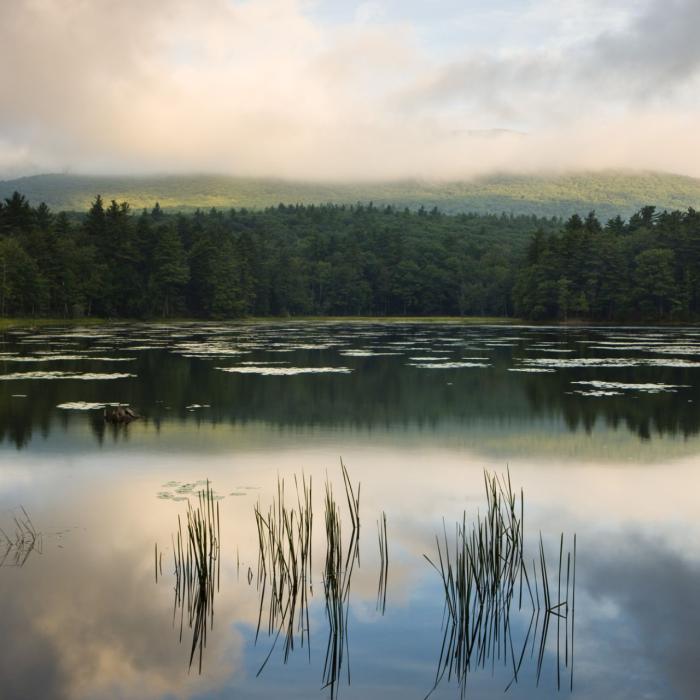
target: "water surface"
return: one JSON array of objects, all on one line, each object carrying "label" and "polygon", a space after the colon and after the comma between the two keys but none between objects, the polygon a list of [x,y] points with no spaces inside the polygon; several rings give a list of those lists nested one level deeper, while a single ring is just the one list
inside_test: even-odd
[{"label": "water surface", "polygon": [[[346,698],[423,698],[433,688],[443,636],[444,595],[440,579],[423,557],[436,555],[435,536],[466,515],[469,522],[485,509],[483,469],[510,474],[514,486],[524,488],[527,555],[536,555],[540,531],[549,561],[556,565],[560,534],[577,537],[576,625],[573,691],[557,677],[557,634],[549,633],[537,682],[538,640],[506,694],[519,698],[696,698],[698,689],[700,549],[699,507],[700,331],[695,329],[476,327],[451,324],[288,323],[260,324],[123,324],[100,327],[23,329],[4,333],[0,349],[0,527],[11,535],[22,504],[43,540],[22,564],[11,553],[0,570],[0,604],[5,653],[0,658],[2,698],[322,698],[328,631],[323,592],[325,480],[332,483],[341,508],[347,542],[349,522],[339,463],[341,456],[354,483],[361,482],[360,562],[353,570],[348,603],[348,634],[345,664],[335,692]],[[253,508],[269,506],[283,477],[291,499],[295,473],[313,480],[313,591],[309,603],[310,651],[297,645],[286,661],[278,645],[257,677],[274,641],[263,633],[255,642],[261,593],[247,571],[258,572],[258,539]],[[191,631],[174,620],[174,584],[171,537],[192,496],[207,478],[221,499],[221,575],[201,671],[189,666]],[[445,678],[431,697],[500,697],[514,676],[503,654],[470,673],[465,689]],[[390,559],[384,615],[376,604],[380,559],[375,521],[385,512]],[[128,425],[109,425],[103,418],[104,405],[128,404],[144,416]],[[513,639],[525,639],[529,617],[522,611],[512,617]],[[163,553],[162,575],[154,581],[154,545]]]}]

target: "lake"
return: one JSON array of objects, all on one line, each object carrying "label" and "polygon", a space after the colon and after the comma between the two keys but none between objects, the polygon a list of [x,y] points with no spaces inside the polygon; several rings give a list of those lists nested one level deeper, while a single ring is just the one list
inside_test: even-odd
[{"label": "lake", "polygon": [[[575,328],[413,323],[290,322],[271,323],[159,323],[12,329],[0,336],[0,627],[4,641],[0,664],[1,698],[409,698],[512,697],[695,699],[700,687],[700,521],[700,328]],[[142,417],[127,424],[105,421],[110,405],[127,404]],[[188,521],[198,533],[189,546]]]}]

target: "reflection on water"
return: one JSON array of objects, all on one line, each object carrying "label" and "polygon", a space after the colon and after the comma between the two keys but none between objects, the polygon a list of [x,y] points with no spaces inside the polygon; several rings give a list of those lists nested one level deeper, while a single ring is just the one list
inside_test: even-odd
[{"label": "reflection on water", "polygon": [[[664,436],[695,436],[700,426],[700,399],[695,378],[700,368],[700,337],[695,330],[501,328],[442,325],[310,324],[224,325],[203,324],[111,326],[81,330],[10,331],[4,334],[4,352],[0,354],[0,437],[22,448],[38,433],[45,437],[58,427],[74,433],[89,414],[95,438],[129,439],[150,431],[171,430],[177,422],[212,425],[261,423],[285,427],[314,427],[350,430],[436,429],[448,424],[458,431],[481,423],[536,429],[543,419],[570,431],[623,430],[646,440]],[[98,406],[125,403],[146,417],[146,425],[106,425]],[[25,372],[26,360],[42,360],[44,372]],[[129,373],[121,370],[128,359]]]},{"label": "reflection on water", "polygon": [[310,654],[309,598],[312,593],[312,568],[311,547],[313,522],[312,497],[312,482],[303,476],[300,483],[295,475],[296,505],[288,505],[285,499],[285,481],[278,478],[277,493],[265,516],[257,503],[254,509],[258,539],[258,561],[256,585],[260,595],[259,612],[256,633],[256,643],[262,628],[273,640],[272,646],[257,674],[261,673],[271,656],[279,638],[283,635],[283,656],[285,664],[294,648],[296,635],[299,634],[299,644],[303,649],[305,642]]},{"label": "reflection on water", "polygon": [[[426,559],[439,575],[445,595],[444,632],[433,693],[445,678],[456,678],[463,698],[467,693],[467,678],[475,668],[484,668],[497,662],[513,671],[506,690],[518,682],[531,638],[533,651],[538,640],[537,667],[537,684],[540,680],[552,618],[556,618],[556,658],[557,690],[561,689],[561,665],[569,670],[569,689],[573,690],[576,559],[576,539],[574,535],[573,552],[564,552],[564,535],[560,540],[556,585],[552,582],[541,534],[537,562],[533,560],[529,576],[525,552],[523,521],[524,515],[524,495],[521,489],[519,502],[511,486],[510,474],[505,478],[485,472],[487,507],[484,515],[468,525],[466,512],[456,526],[453,547],[444,528],[443,538],[436,536],[437,556],[434,562],[426,554]],[[514,638],[512,617],[523,612],[523,602],[530,613],[526,632],[521,640]]]},{"label": "reflection on water", "polygon": [[[313,514],[312,481],[294,476],[296,504],[286,503],[284,480],[278,478],[277,493],[265,516],[258,505],[254,506],[258,537],[258,562],[257,585],[260,597],[256,642],[262,629],[273,639],[272,646],[256,675],[261,674],[272,655],[279,638],[283,639],[283,663],[287,663],[296,643],[307,648],[309,662],[311,656],[309,603],[313,595],[312,556]],[[325,611],[328,633],[321,687],[329,689],[331,698],[336,698],[343,668],[350,684],[348,619],[351,581],[354,568],[360,561],[359,537],[360,533],[360,485],[355,489],[345,466],[341,461],[341,469],[350,522],[350,537],[346,547],[343,542],[343,521],[339,505],[335,498],[332,483],[327,479],[325,485],[324,512],[325,556],[322,576]]]},{"label": "reflection on water", "polygon": [[8,534],[4,529],[0,528],[0,534],[4,540],[0,547],[4,547],[4,552],[0,552],[0,567],[7,566],[23,567],[32,553],[41,554],[43,549],[43,534],[37,531],[30,517],[22,506],[12,516],[14,532],[9,531],[13,534]]},{"label": "reflection on water", "polygon": [[[178,514],[178,531],[173,541],[173,549],[175,584],[173,615],[174,622],[180,610],[179,639],[182,643],[185,607],[188,614],[188,627],[193,631],[189,664],[190,669],[197,653],[198,657],[198,668],[201,675],[204,650],[206,645],[208,623],[213,629],[214,619],[214,597],[220,586],[220,563],[221,559],[219,503],[214,501],[214,493],[207,481],[205,489],[198,492],[195,508],[188,500],[185,535],[183,536],[182,523]],[[158,570],[162,571],[156,546],[156,584],[158,580]]]},{"label": "reflection on water", "polygon": [[386,604],[389,568],[389,554],[386,513],[382,511],[381,518],[377,521],[378,539],[380,562],[380,568],[377,595],[377,603],[376,608],[383,616],[386,612]]},{"label": "reflection on water", "polygon": [[333,493],[332,485],[327,481],[325,492],[325,512],[326,552],[323,581],[326,614],[329,630],[323,672],[323,688],[329,688],[331,700],[338,696],[338,686],[344,666],[347,673],[347,683],[351,682],[349,654],[349,613],[351,580],[355,565],[360,566],[359,538],[360,534],[360,484],[354,490],[345,466],[341,463],[345,491],[351,523],[350,537],[346,550],[343,545],[343,530],[339,507]]},{"label": "reflection on water", "polygon": [[[466,695],[488,700],[507,696],[522,700],[548,700],[565,695],[586,700],[696,700],[699,676],[700,492],[696,330],[476,328],[442,325],[283,324],[263,326],[126,326],[81,331],[58,329],[5,334],[1,374],[37,371],[108,375],[127,372],[137,377],[102,379],[0,379],[0,525],[12,540],[21,503],[44,540],[20,566],[0,566],[0,628],[6,641],[0,660],[1,698],[46,700],[322,698],[336,692],[347,700],[423,698],[433,684],[447,630],[446,659],[465,660],[449,642],[452,631],[442,577],[422,558],[425,553],[437,564],[435,532],[457,578],[458,531],[442,524],[460,522],[467,544],[484,524],[483,471],[509,472],[527,496],[522,594],[520,581],[480,618],[478,604],[456,616],[474,638]],[[198,613],[188,606],[186,582],[177,608],[174,535],[180,514],[183,542],[187,540],[186,505],[210,478],[215,486],[214,502],[219,504],[215,591],[205,617],[201,675],[188,667]],[[293,547],[299,553],[299,507],[318,514],[308,551],[303,625],[295,602],[293,649],[283,664],[289,618],[281,625],[283,606],[271,626],[269,606],[289,599],[272,580],[302,580],[268,571],[261,617],[260,540],[255,505],[266,522],[279,510],[278,479],[286,479],[285,508]],[[333,481],[341,545],[327,563],[325,480]],[[216,371],[238,365],[254,367],[348,367],[350,373],[261,374]],[[85,405],[127,404],[146,417],[127,426],[105,423],[102,411]],[[340,454],[349,465],[360,527],[353,543],[353,520],[337,462]],[[432,698],[457,698],[463,690],[447,669]],[[333,688],[325,688],[324,663],[330,649],[329,666],[342,657]],[[43,354],[81,358],[24,363],[10,358]],[[560,532],[577,533],[575,616],[573,538],[560,539]],[[550,603],[544,603],[540,531]],[[289,475],[303,471],[298,495]],[[575,647],[574,691],[569,672]],[[531,363],[545,357],[573,362]],[[532,619],[533,601],[540,600],[540,614]],[[445,368],[457,362],[490,365]],[[503,604],[511,600],[506,629]],[[257,675],[282,629],[269,661]]]}]

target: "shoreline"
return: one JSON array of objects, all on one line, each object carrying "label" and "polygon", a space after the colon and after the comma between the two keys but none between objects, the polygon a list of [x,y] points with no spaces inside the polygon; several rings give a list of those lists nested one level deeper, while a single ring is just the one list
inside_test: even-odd
[{"label": "shoreline", "polygon": [[414,316],[268,316],[219,319],[208,319],[181,317],[171,318],[105,318],[93,317],[71,318],[0,318],[0,332],[14,328],[37,328],[51,326],[95,326],[128,323],[162,323],[175,324],[182,323],[223,324],[291,323],[295,322],[365,324],[375,323],[382,324],[427,324],[484,325],[549,327],[571,328],[580,327],[661,328],[698,327],[700,323],[688,321],[684,322],[604,322],[581,319],[572,319],[565,321],[556,320],[537,322],[519,318],[496,317]]}]

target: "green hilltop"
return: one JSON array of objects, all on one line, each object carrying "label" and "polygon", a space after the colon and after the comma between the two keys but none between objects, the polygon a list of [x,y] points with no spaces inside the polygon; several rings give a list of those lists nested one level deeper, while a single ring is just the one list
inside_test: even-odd
[{"label": "green hilltop", "polygon": [[166,211],[190,211],[197,209],[241,207],[260,209],[280,204],[348,204],[373,202],[377,205],[389,204],[413,209],[437,207],[444,212],[505,213],[567,217],[574,213],[585,214],[594,209],[602,220],[620,215],[626,218],[643,206],[652,204],[661,209],[700,208],[700,179],[656,172],[627,172],[606,171],[543,175],[491,175],[463,181],[428,181],[419,180],[327,183],[214,175],[98,176],[59,174],[37,175],[0,182],[0,198],[8,197],[17,189],[35,205],[44,200],[53,210],[85,211],[98,192],[107,200],[128,201],[134,209],[153,206],[157,200]]}]

